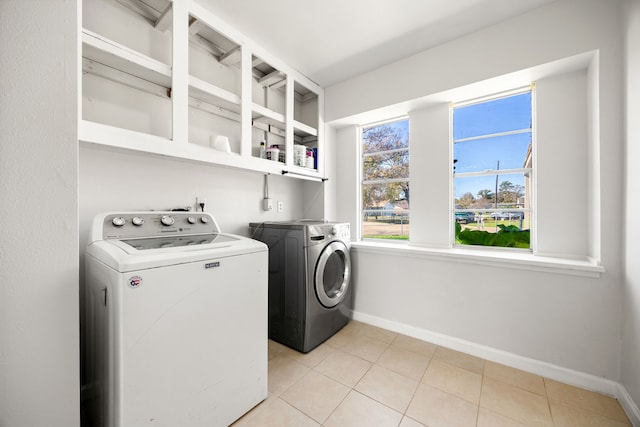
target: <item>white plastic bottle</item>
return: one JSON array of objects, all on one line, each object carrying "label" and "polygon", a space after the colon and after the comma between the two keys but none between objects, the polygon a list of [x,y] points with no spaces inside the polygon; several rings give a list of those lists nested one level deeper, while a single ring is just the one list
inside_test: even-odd
[{"label": "white plastic bottle", "polygon": [[263,159],[267,158],[266,157],[266,152],[265,141],[262,141],[260,144],[260,148],[259,157]]}]

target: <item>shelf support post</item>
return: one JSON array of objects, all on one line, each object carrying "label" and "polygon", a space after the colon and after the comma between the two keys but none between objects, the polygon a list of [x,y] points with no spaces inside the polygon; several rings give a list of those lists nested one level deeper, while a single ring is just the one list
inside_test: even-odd
[{"label": "shelf support post", "polygon": [[286,137],[285,141],[286,151],[285,165],[293,165],[294,128],[293,126],[294,118],[294,107],[295,103],[294,94],[294,81],[291,75],[287,73],[286,80],[286,90],[285,123],[286,123],[285,127]]},{"label": "shelf support post", "polygon": [[252,157],[252,113],[251,109],[252,101],[252,54],[246,45],[241,45],[241,156]]},{"label": "shelf support post", "polygon": [[189,47],[188,10],[185,2],[178,1],[173,3],[172,8],[173,19],[172,44],[172,117],[173,121],[172,138],[174,142],[181,143],[188,143],[188,95],[189,55],[188,48],[176,48],[178,47]]}]

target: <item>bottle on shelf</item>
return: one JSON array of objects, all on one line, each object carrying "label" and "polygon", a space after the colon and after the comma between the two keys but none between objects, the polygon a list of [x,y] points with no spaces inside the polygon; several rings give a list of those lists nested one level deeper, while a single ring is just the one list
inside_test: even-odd
[{"label": "bottle on shelf", "polygon": [[266,151],[267,159],[275,161],[279,161],[279,156],[280,152],[279,148],[275,146],[270,146]]},{"label": "bottle on shelf", "polygon": [[259,157],[263,159],[266,159],[266,152],[265,141],[262,141],[260,144],[260,148]]},{"label": "bottle on shelf", "polygon": [[307,150],[306,163],[305,167],[313,169],[314,167],[314,154],[312,150]]}]

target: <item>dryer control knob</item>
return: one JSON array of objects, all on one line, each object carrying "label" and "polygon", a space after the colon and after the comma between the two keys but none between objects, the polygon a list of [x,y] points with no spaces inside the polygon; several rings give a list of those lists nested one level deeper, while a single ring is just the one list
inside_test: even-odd
[{"label": "dryer control knob", "polygon": [[209,222],[209,218],[207,216],[203,216],[202,218],[201,216],[201,222],[205,224]]},{"label": "dryer control knob", "polygon": [[144,224],[144,219],[139,217],[136,217],[132,218],[132,223],[136,226],[140,226]]},{"label": "dryer control knob", "polygon": [[112,219],[112,224],[117,227],[122,227],[124,224],[125,226],[126,221],[123,217],[116,217]]},{"label": "dryer control knob", "polygon": [[190,224],[194,224],[196,223],[196,219],[192,216],[189,216],[187,219],[188,223]]},{"label": "dryer control knob", "polygon": [[335,227],[332,227],[331,231],[331,235],[334,236],[338,233],[338,231],[337,227],[333,226]]},{"label": "dryer control knob", "polygon": [[161,223],[166,226],[170,226],[174,224],[175,221],[174,218],[168,215],[165,215],[161,217]]}]

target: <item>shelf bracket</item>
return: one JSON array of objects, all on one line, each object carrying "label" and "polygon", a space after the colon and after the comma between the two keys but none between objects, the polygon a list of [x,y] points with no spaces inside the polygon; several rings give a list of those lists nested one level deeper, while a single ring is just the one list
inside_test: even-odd
[{"label": "shelf bracket", "polygon": [[172,25],[173,21],[173,15],[171,11],[172,7],[172,3],[170,3],[165,9],[155,22],[154,24],[155,28],[163,32],[168,31]]}]

